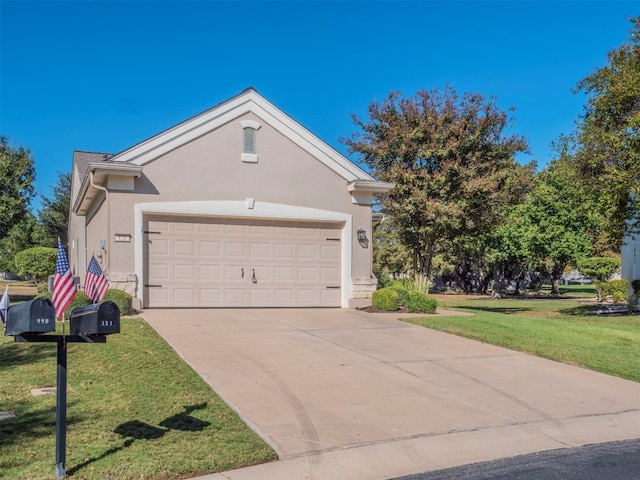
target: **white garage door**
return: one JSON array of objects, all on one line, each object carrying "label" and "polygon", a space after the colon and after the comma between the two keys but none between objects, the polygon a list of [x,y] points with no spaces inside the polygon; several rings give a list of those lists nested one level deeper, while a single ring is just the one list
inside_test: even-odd
[{"label": "white garage door", "polygon": [[341,306],[340,283],[340,239],[341,225],[296,222],[254,221],[230,219],[202,219],[167,217],[149,217],[146,222],[147,255],[145,293],[146,307],[337,307]]}]

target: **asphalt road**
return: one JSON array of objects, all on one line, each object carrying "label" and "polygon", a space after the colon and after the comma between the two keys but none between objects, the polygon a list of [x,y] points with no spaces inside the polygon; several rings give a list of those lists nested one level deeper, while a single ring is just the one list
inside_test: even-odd
[{"label": "asphalt road", "polygon": [[640,480],[640,440],[635,440],[594,445],[582,447],[550,451],[453,468],[397,478],[393,480],[562,480]]}]

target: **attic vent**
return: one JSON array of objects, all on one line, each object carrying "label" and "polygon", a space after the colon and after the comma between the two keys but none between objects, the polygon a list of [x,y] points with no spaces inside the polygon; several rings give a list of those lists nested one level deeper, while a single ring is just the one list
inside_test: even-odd
[{"label": "attic vent", "polygon": [[256,145],[256,129],[249,127],[243,128],[243,153],[253,154],[257,154]]},{"label": "attic vent", "polygon": [[252,163],[258,163],[257,146],[257,132],[261,125],[257,121],[251,120],[243,120],[239,122],[243,130],[243,149],[241,158],[243,162]]}]

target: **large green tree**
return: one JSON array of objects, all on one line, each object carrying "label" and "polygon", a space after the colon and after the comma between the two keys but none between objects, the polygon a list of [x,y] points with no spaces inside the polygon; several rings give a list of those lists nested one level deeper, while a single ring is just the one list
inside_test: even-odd
[{"label": "large green tree", "polygon": [[63,244],[67,244],[69,210],[70,206],[71,184],[71,173],[58,173],[57,183],[52,189],[52,197],[42,196],[42,206],[38,214],[40,222],[44,230],[45,238],[44,246],[55,246],[58,238],[60,238]]},{"label": "large green tree", "polygon": [[568,265],[576,266],[579,260],[592,254],[602,225],[602,219],[596,208],[585,199],[584,191],[580,188],[576,179],[576,170],[572,157],[567,156],[552,162],[535,177],[532,190],[524,203],[513,208],[509,214],[510,222],[503,227],[502,233],[505,244],[497,248],[520,262],[526,261],[531,268],[540,272],[552,280],[552,294],[559,294],[559,279]]},{"label": "large green tree", "polygon": [[625,234],[632,230],[637,230],[640,225],[640,125],[640,16],[631,20],[632,26],[627,43],[608,53],[608,65],[598,69],[579,83],[576,90],[586,94],[588,99],[577,133],[579,148],[577,158],[583,179],[598,200],[608,222],[606,226],[613,241],[619,246]]},{"label": "large green tree", "polygon": [[0,239],[6,237],[12,227],[25,219],[29,210],[30,202],[34,194],[34,188],[35,172],[34,161],[29,151],[20,146],[15,147],[10,144],[8,136],[0,136]]},{"label": "large green tree", "polygon": [[382,205],[403,243],[412,252],[415,270],[430,276],[433,257],[438,251],[443,239],[450,239],[462,235],[479,235],[492,227],[502,206],[523,193],[522,175],[515,173],[519,166],[515,160],[516,153],[527,151],[526,141],[521,136],[505,134],[511,122],[510,116],[480,94],[468,93],[459,96],[454,89],[448,87],[444,90],[419,91],[414,97],[402,98],[400,92],[392,92],[382,103],[374,102],[368,108],[368,119],[362,120],[354,115],[353,120],[362,131],[342,140],[349,148],[350,153],[358,153],[378,179],[394,183],[395,187],[388,193]]}]

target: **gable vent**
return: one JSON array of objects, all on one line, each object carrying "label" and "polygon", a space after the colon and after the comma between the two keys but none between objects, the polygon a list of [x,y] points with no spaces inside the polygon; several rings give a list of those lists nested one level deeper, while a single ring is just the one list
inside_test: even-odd
[{"label": "gable vent", "polygon": [[257,153],[256,144],[256,129],[249,127],[244,127],[243,130],[243,153],[255,154]]}]

